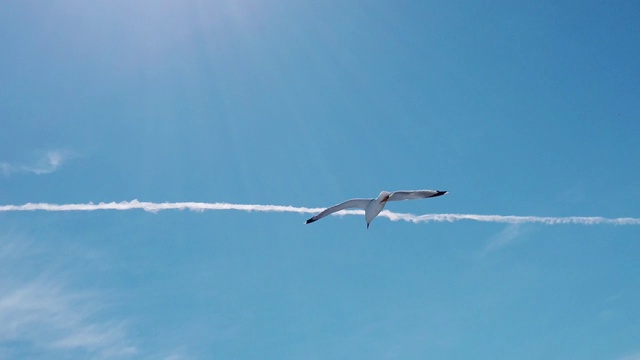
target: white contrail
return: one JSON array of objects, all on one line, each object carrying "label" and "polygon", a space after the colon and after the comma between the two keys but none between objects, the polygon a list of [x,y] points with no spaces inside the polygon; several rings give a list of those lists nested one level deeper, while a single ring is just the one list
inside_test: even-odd
[{"label": "white contrail", "polygon": [[533,223],[537,223],[549,225],[562,224],[571,224],[594,225],[602,224],[621,225],[640,225],[640,218],[614,218],[592,217],[579,217],[575,216],[567,217],[541,217],[537,216],[493,215],[461,214],[432,214],[418,215],[388,212],[384,211],[379,216],[384,216],[394,221],[404,220],[404,221],[417,223],[422,222],[453,222],[463,220],[469,220],[482,222],[505,223],[512,224]]},{"label": "white contrail", "polygon": [[[238,204],[220,203],[184,202],[163,203],[145,202],[134,200],[132,201],[102,203],[69,204],[29,203],[22,205],[0,205],[0,212],[29,211],[51,211],[58,212],[67,211],[130,210],[139,209],[150,212],[156,212],[164,210],[190,210],[199,212],[209,210],[234,210],[250,212],[285,212],[305,214],[316,214],[325,208],[314,208],[274,205]],[[393,221],[404,221],[416,223],[429,222],[453,222],[463,220],[468,220],[484,222],[519,224],[520,223],[537,223],[549,225],[560,224],[573,224],[594,225],[601,224],[624,225],[640,225],[640,218],[614,218],[592,217],[555,217],[486,215],[468,214],[433,214],[417,215],[405,213],[397,213],[386,210],[379,214]],[[335,215],[362,215],[365,211],[359,210],[342,210]]]}]

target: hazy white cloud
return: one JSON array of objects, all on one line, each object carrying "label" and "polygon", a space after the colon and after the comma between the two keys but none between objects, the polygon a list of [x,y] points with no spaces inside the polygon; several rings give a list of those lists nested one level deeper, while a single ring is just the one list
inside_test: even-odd
[{"label": "hazy white cloud", "polygon": [[[116,210],[124,211],[138,209],[150,212],[156,212],[166,210],[187,210],[196,211],[219,210],[234,210],[250,212],[284,212],[306,214],[313,214],[325,209],[323,208],[314,208],[273,205],[214,203],[191,202],[157,203],[134,200],[130,201],[102,203],[68,204],[31,203],[21,205],[0,205],[0,212],[21,211],[83,211]],[[404,221],[416,223],[441,222],[454,222],[464,220],[498,223],[515,224],[536,223],[549,225],[562,224],[571,224],[594,225],[601,224],[624,225],[640,225],[640,218],[569,217],[549,217],[502,215],[454,214],[433,214],[417,215],[405,213],[397,213],[386,210],[381,212],[380,216],[385,217],[393,221]],[[361,215],[365,213],[361,210],[344,210],[336,213],[336,215]]]},{"label": "hazy white cloud", "polygon": [[495,235],[490,238],[490,239],[481,252],[480,255],[483,256],[492,251],[499,249],[508,245],[517,240],[526,234],[525,224],[507,224],[504,229]]},{"label": "hazy white cloud", "polygon": [[10,164],[2,162],[0,164],[0,171],[6,176],[13,172],[13,168]]},{"label": "hazy white cloud", "polygon": [[25,283],[9,285],[3,283],[0,290],[0,343],[14,341],[27,342],[33,347],[48,350],[80,351],[89,355],[93,358],[111,358],[137,354],[137,349],[128,342],[124,323],[118,322],[95,320],[100,311],[100,299],[96,294],[84,293],[70,290],[54,280],[38,279]]},{"label": "hazy white cloud", "polygon": [[187,357],[183,355],[176,354],[172,354],[172,355],[167,356],[162,359],[165,360],[187,360],[192,358],[188,357]]},{"label": "hazy white cloud", "polygon": [[38,175],[53,173],[61,166],[72,157],[72,153],[68,151],[58,150],[49,150],[40,155],[35,161],[27,164],[12,164],[5,162],[0,162],[0,171],[6,176],[16,173],[30,173]]},{"label": "hazy white cloud", "polygon": [[[10,234],[0,236],[0,358],[14,358],[23,351],[50,354],[76,355],[83,358],[129,358],[138,353],[137,347],[130,342],[126,321],[106,317],[108,305],[108,297],[101,292],[71,288],[66,278],[52,271],[60,265],[53,254],[45,248],[34,248],[24,236]],[[40,268],[36,264],[41,264],[44,255],[48,264]]]},{"label": "hazy white cloud", "polygon": [[53,281],[37,280],[27,283],[12,287],[4,287],[0,299],[0,341],[27,341],[38,347],[49,349],[76,350],[82,350],[94,356],[109,357],[134,354],[138,351],[127,343],[124,328],[122,323],[98,322],[92,319],[97,313],[95,306],[96,299],[94,295],[72,292]]},{"label": "hazy white cloud", "polygon": [[623,356],[618,359],[619,360],[640,360],[640,352],[636,352],[638,353],[631,353]]}]

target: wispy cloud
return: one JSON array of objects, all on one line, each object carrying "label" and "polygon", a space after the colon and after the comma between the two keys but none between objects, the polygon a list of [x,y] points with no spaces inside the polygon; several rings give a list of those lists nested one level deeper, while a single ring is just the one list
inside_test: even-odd
[{"label": "wispy cloud", "polygon": [[520,238],[527,232],[525,229],[527,225],[520,223],[518,224],[507,224],[503,230],[491,237],[488,242],[480,253],[481,256],[487,255],[488,253],[506,246]]},{"label": "wispy cloud", "polygon": [[640,352],[636,352],[638,353],[631,353],[623,356],[618,359],[619,360],[640,360]]},{"label": "wispy cloud", "polygon": [[97,295],[72,291],[53,280],[38,279],[27,283],[13,286],[3,285],[0,298],[0,343],[14,341],[27,342],[32,346],[46,350],[80,351],[95,357],[110,358],[137,354],[137,349],[128,343],[124,324],[120,322],[94,320],[99,311]]},{"label": "wispy cloud", "polygon": [[[99,359],[114,358],[130,358],[139,353],[135,345],[131,343],[126,321],[108,317],[108,296],[99,291],[73,288],[66,277],[51,270],[58,267],[53,254],[45,249],[33,249],[21,236],[19,241],[11,235],[0,237],[0,357],[13,358],[23,357],[24,353],[37,353],[55,355],[66,354]],[[43,254],[46,254],[48,266],[38,269],[34,264],[41,263]]]},{"label": "wispy cloud", "polygon": [[50,150],[42,154],[33,162],[26,164],[13,164],[5,162],[0,162],[0,171],[6,176],[16,173],[30,173],[38,175],[53,173],[71,157],[71,153],[69,151],[57,150]]},{"label": "wispy cloud", "polygon": [[[116,210],[122,211],[139,209],[150,212],[157,212],[167,210],[189,210],[193,211],[228,210],[233,210],[249,212],[282,212],[306,214],[313,214],[325,209],[323,208],[315,208],[274,205],[215,203],[191,202],[168,202],[158,203],[134,200],[121,202],[72,204],[29,203],[21,205],[0,205],[0,212],[25,211],[83,211]],[[465,220],[484,222],[514,224],[536,223],[548,225],[567,224],[596,225],[600,224],[623,225],[640,225],[640,218],[632,218],[628,217],[622,218],[587,217],[572,216],[568,217],[548,217],[504,215],[454,214],[433,214],[417,215],[405,213],[397,213],[385,210],[379,214],[393,221],[405,221],[415,223],[442,222],[453,222]],[[335,215],[361,215],[365,213],[361,210],[342,210]]]},{"label": "wispy cloud", "polygon": [[173,354],[163,358],[163,360],[185,360],[192,359],[183,355],[175,354]]}]

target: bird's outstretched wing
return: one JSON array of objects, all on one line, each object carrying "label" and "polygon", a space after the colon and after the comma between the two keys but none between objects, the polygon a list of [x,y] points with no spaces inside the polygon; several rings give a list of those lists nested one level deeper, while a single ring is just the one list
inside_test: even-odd
[{"label": "bird's outstretched wing", "polygon": [[388,201],[395,201],[417,199],[421,199],[425,198],[441,196],[447,193],[447,191],[431,190],[411,190],[407,191],[396,191],[391,194]]},{"label": "bird's outstretched wing", "polygon": [[324,210],[306,221],[305,224],[309,224],[318,220],[328,215],[338,211],[350,208],[354,208],[365,209],[372,199],[351,199],[342,203],[335,205]]}]

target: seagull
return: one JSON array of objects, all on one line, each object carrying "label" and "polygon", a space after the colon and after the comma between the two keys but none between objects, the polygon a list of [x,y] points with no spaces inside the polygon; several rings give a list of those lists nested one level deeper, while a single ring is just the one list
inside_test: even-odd
[{"label": "seagull", "polygon": [[370,223],[383,209],[388,201],[395,201],[427,198],[441,196],[447,194],[449,191],[431,190],[411,190],[407,191],[396,191],[394,192],[382,191],[376,199],[362,199],[364,198],[351,199],[326,209],[306,221],[305,224],[310,224],[328,215],[341,210],[352,208],[356,208],[365,210],[365,217],[367,224],[367,228],[369,228]]}]

